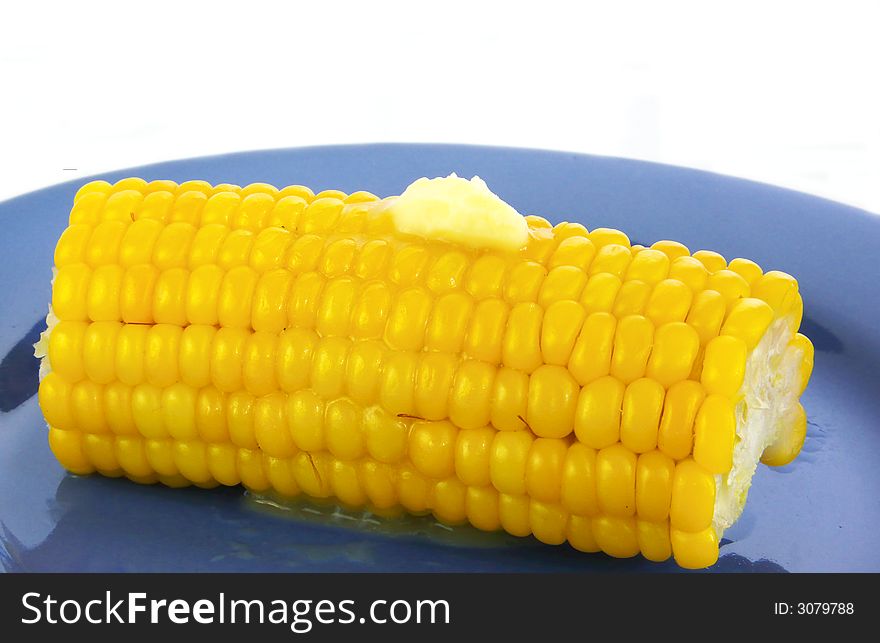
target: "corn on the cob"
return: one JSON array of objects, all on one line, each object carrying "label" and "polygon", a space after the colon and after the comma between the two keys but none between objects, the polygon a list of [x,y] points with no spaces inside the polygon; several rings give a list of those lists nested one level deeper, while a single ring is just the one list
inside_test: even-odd
[{"label": "corn on the cob", "polygon": [[812,370],[813,346],[798,330],[803,309],[796,281],[786,273],[764,272],[754,263],[661,240],[649,248],[632,245],[624,232],[509,214],[494,244],[490,220],[472,232],[448,223],[449,209],[427,228],[395,213],[400,202],[366,193],[313,192],[302,186],[180,184],[129,178],[112,185],[99,180],[81,187],[55,253],[56,271],[48,329],[36,350],[43,359],[39,399],[49,427],[49,444],[61,464],[74,473],[125,476],[140,483],[235,485],[292,496],[331,497],[346,505],[434,514],[441,522],[462,523],[617,556],[673,557],[684,567],[705,567],[716,562],[720,535],[740,514],[758,460],[780,466],[795,458],[805,438],[806,418],[798,400]]}]

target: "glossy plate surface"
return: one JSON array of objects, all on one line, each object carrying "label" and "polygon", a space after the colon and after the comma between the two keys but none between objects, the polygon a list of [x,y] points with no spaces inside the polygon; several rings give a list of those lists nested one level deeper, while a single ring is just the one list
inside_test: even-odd
[{"label": "glossy plate surface", "polygon": [[[716,571],[880,571],[877,528],[880,524],[880,388],[876,369],[880,356],[877,249],[880,238],[880,217],[835,203],[773,187],[690,170],[625,160],[529,150],[438,145],[366,145],[265,151],[170,162],[101,175],[111,182],[125,176],[238,183],[306,184],[315,189],[368,190],[380,195],[397,194],[417,176],[478,175],[520,212],[624,230],[639,244],[670,237],[695,250],[705,248],[753,259],[767,269],[781,269],[798,277],[807,309],[802,329],[816,345],[816,367],[803,401],[810,419],[803,453],[792,465],[774,470],[759,465],[745,513],[725,537]],[[184,490],[140,486],[127,481],[66,475],[51,456],[36,398],[37,366],[31,347],[44,325],[54,245],[65,225],[78,181],[47,188],[0,204],[0,564],[6,571],[184,571],[673,571],[674,563],[654,564],[641,559],[619,560],[495,534],[486,536],[466,527],[450,534],[427,519],[398,521],[386,526],[299,510],[268,512],[238,489]]]}]

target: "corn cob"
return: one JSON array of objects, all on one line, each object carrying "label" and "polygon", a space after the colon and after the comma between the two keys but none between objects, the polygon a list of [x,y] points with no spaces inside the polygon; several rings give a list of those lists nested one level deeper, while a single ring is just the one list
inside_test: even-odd
[{"label": "corn cob", "polygon": [[[661,240],[648,248],[631,244],[625,233],[516,214],[476,221],[495,206],[485,199],[464,228],[447,207],[426,228],[426,211],[402,207],[407,197],[382,199],[366,192],[313,191],[301,186],[180,184],[129,178],[112,185],[99,180],[81,187],[55,252],[56,271],[48,327],[36,348],[42,360],[39,401],[49,427],[49,445],[61,464],[75,474],[97,473],[172,486],[242,485],[254,491],[332,499],[346,506],[428,513],[449,524],[463,523],[619,557],[641,555],[699,569],[717,561],[719,536],[739,517],[758,460],[777,467],[793,460],[803,444],[807,420],[798,400],[812,371],[813,345],[798,331],[803,309],[795,278],[751,263]],[[449,178],[427,182],[442,191]]]}]

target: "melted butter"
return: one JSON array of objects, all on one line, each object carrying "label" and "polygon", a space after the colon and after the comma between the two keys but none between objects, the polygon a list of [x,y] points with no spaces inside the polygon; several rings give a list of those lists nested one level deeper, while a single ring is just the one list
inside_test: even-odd
[{"label": "melted butter", "polygon": [[505,547],[522,540],[502,532],[483,532],[465,524],[451,526],[439,522],[431,515],[413,515],[403,512],[385,515],[379,515],[368,510],[344,507],[331,500],[324,501],[302,497],[290,499],[274,494],[261,494],[245,491],[244,503],[248,509],[299,522],[344,528],[367,533],[374,533],[389,537],[424,538],[448,546],[488,548]]}]

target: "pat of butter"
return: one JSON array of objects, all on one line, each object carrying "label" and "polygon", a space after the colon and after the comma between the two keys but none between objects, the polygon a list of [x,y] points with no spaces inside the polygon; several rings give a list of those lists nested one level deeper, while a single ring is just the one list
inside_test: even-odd
[{"label": "pat of butter", "polygon": [[483,180],[476,176],[469,180],[453,175],[443,178],[420,178],[408,186],[401,196],[395,199],[389,209],[396,228],[401,232],[476,248],[515,251],[525,246],[528,241],[528,226],[522,215],[492,192]]}]

